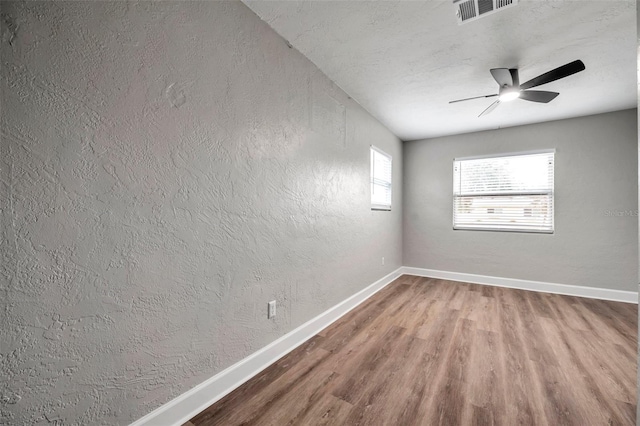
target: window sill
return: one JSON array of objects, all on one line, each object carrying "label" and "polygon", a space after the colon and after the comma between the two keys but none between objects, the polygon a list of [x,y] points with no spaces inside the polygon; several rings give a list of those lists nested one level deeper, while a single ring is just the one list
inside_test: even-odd
[{"label": "window sill", "polygon": [[521,233],[544,234],[554,234],[554,230],[535,230],[513,229],[489,228],[473,228],[453,227],[453,231],[483,231],[498,232]]}]

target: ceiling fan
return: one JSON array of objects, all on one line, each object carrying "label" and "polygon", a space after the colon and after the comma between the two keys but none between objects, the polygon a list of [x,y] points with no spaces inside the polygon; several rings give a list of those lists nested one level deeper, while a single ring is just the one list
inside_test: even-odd
[{"label": "ceiling fan", "polygon": [[542,103],[547,103],[556,98],[560,94],[556,92],[533,90],[526,90],[531,88],[564,78],[581,71],[585,70],[585,64],[580,60],[576,60],[540,75],[520,85],[519,80],[518,69],[496,68],[489,70],[499,86],[499,93],[462,99],[451,101],[448,103],[453,103],[481,98],[498,97],[498,99],[482,112],[479,117],[487,114],[494,110],[501,102],[507,102],[519,98],[524,100]]}]

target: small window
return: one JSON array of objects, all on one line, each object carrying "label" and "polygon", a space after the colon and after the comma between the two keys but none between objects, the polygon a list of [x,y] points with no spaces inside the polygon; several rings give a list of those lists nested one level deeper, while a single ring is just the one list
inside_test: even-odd
[{"label": "small window", "polygon": [[391,210],[392,188],[392,157],[376,147],[371,146],[370,152],[371,170],[371,210]]},{"label": "small window", "polygon": [[553,233],[554,229],[554,151],[534,152],[536,153],[510,154],[491,157],[455,159],[453,166],[453,229],[508,231]]}]

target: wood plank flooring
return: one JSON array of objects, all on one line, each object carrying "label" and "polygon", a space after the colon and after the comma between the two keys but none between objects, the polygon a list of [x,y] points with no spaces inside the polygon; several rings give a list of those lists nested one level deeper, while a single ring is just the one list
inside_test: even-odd
[{"label": "wood plank flooring", "polygon": [[614,425],[635,425],[636,401],[637,305],[446,281],[405,275],[395,281],[335,323],[188,422],[189,426],[220,425]]}]

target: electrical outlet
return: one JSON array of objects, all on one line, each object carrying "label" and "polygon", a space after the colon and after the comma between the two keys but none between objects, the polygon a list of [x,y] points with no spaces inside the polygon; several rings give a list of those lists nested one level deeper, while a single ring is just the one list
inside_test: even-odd
[{"label": "electrical outlet", "polygon": [[268,302],[268,319],[271,319],[276,316],[276,302],[275,300],[273,301]]},{"label": "electrical outlet", "polygon": [[385,259],[383,256],[382,259],[381,264],[384,265],[385,265]]}]

